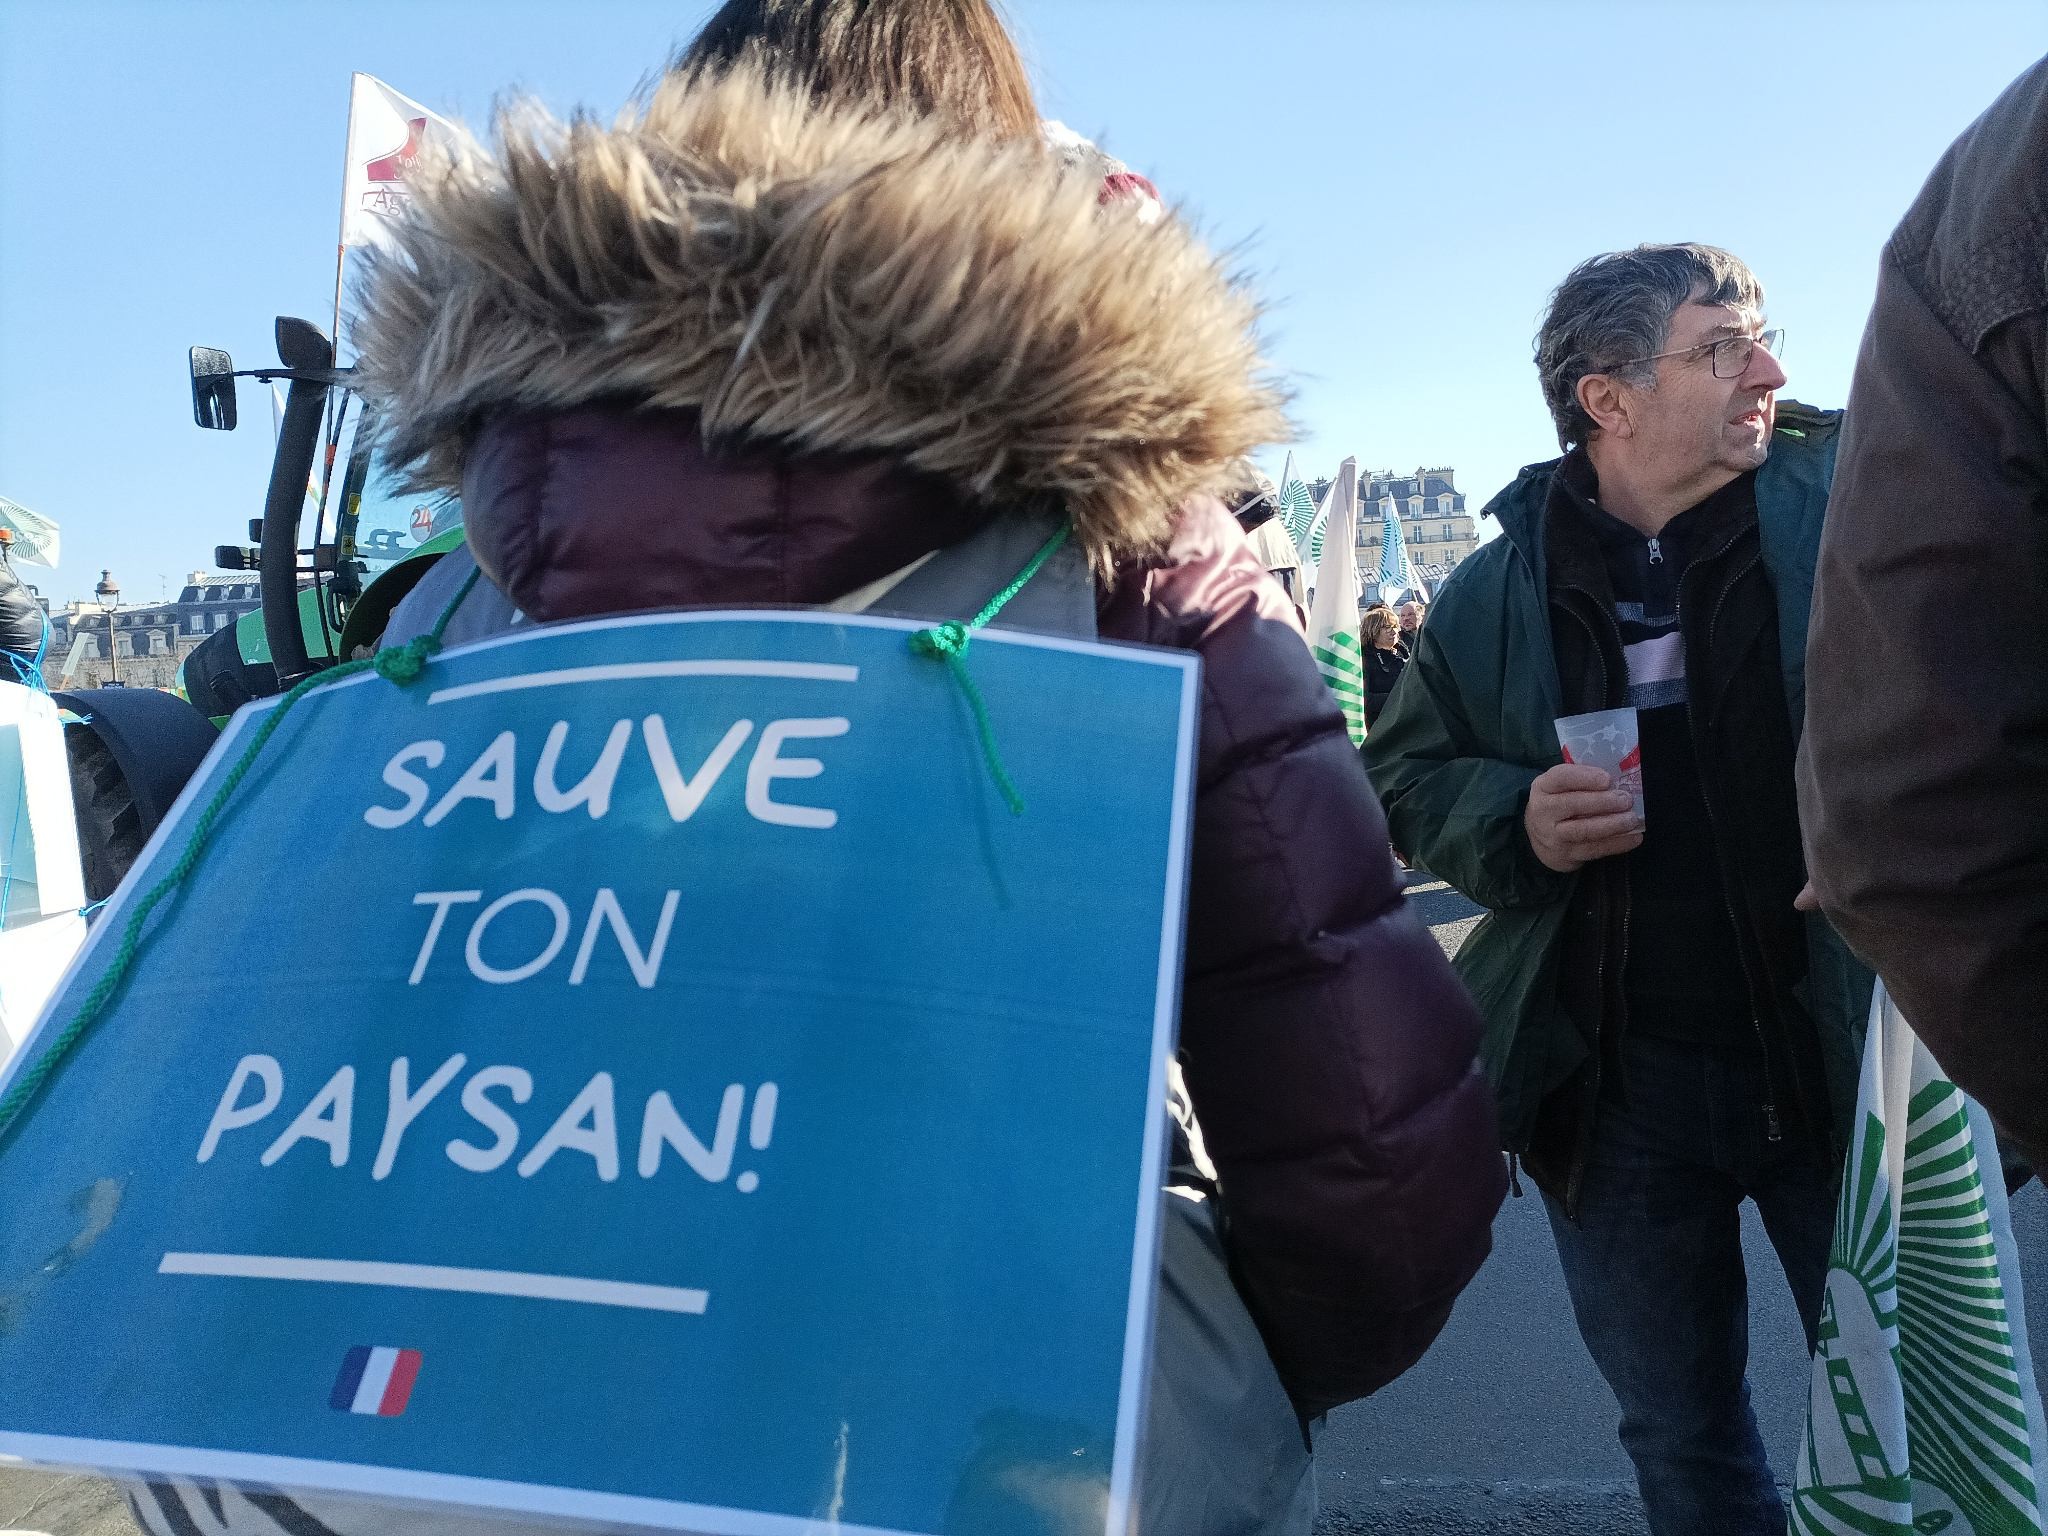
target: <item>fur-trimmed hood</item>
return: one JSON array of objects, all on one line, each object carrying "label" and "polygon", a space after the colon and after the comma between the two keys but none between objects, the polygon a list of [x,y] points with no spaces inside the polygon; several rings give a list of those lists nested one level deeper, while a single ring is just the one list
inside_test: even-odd
[{"label": "fur-trimmed hood", "polygon": [[943,124],[828,111],[744,69],[715,79],[668,79],[609,128],[587,119],[562,126],[531,105],[501,111],[495,153],[470,141],[415,171],[415,205],[392,253],[375,253],[360,289],[356,340],[363,391],[386,412],[390,455],[427,487],[458,488],[467,444],[492,415],[608,405],[697,411],[707,445],[786,448],[801,454],[885,454],[984,507],[1058,501],[1096,561],[1163,547],[1177,504],[1228,483],[1241,456],[1285,434],[1279,394],[1260,369],[1253,302],[1178,219],[1146,223],[1099,199],[1100,183],[1034,146],[966,140]]}]

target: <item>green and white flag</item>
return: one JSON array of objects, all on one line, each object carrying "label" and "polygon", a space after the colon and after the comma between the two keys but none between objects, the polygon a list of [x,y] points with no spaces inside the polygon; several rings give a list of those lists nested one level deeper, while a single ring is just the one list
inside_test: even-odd
[{"label": "green and white flag", "polygon": [[1299,479],[1288,474],[1281,483],[1277,493],[1280,519],[1298,551],[1306,555],[1310,546],[1310,537],[1317,513],[1317,507],[1308,486]]},{"label": "green and white flag", "polygon": [[1325,522],[1309,626],[1310,647],[1320,670],[1343,709],[1352,741],[1361,744],[1366,735],[1363,654],[1360,640],[1359,587],[1355,546],[1356,494],[1356,461],[1346,458],[1324,501]]},{"label": "green and white flag", "polygon": [[52,567],[57,566],[60,550],[60,531],[54,521],[0,495],[0,527],[13,533],[12,556],[15,560]]},{"label": "green and white flag", "polygon": [[2044,1451],[2043,1417],[2028,1343],[2019,1270],[1994,1134],[1987,1114],[1949,1081],[1880,986],[1875,997],[1812,1377],[1808,1422],[1795,1480],[1791,1527],[1796,1536],[2038,1536],[2043,1530],[2039,1483]]},{"label": "green and white flag", "polygon": [[1382,602],[1393,603],[1419,587],[1419,581],[1411,565],[1398,512],[1391,496],[1383,496],[1381,502],[1381,555],[1377,581],[1378,595]]}]

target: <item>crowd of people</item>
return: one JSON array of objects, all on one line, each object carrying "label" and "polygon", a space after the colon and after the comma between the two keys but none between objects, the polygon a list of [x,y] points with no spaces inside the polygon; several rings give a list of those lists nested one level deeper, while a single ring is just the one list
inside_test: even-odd
[{"label": "crowd of people", "polygon": [[[2048,443],[2048,63],[2033,70],[1949,154],[1892,242],[1847,414],[1794,405],[1758,275],[1711,245],[1649,245],[1591,257],[1558,285],[1536,341],[1537,382],[1563,454],[1526,470],[1486,508],[1502,527],[1423,605],[1366,611],[1368,735],[1362,757],[1302,641],[1301,614],[1225,506],[1252,453],[1284,430],[1245,292],[1127,169],[1047,141],[1023,65],[987,0],[730,0],[628,117],[561,135],[529,112],[422,183],[397,251],[376,256],[361,300],[359,377],[419,482],[460,493],[472,557],[502,613],[543,622],[654,608],[821,605],[880,590],[935,551],[985,541],[970,611],[1016,574],[1002,530],[1066,520],[1092,574],[1075,632],[1199,653],[1203,693],[1176,1094],[1176,1213],[1199,1241],[1167,1245],[1138,1528],[1155,1536],[1309,1532],[1314,1438],[1328,1410],[1381,1388],[1423,1355],[1482,1262],[1511,1176],[1540,1192],[1584,1343],[1611,1388],[1656,1536],[1782,1532],[1786,1518],[1746,1399],[1747,1294],[1736,1212],[1755,1201],[1813,1342],[1874,965],[1943,1061],[2022,1144],[2048,1149],[2048,1055],[2039,1033],[2048,892]],[[151,1532],[483,1530],[351,1500],[156,1482],[135,1491],[134,1513]],[[1560,761],[1558,719],[1621,706],[1639,714],[1643,801],[1598,768]],[[1392,845],[1490,912],[1452,964],[1407,909]]]}]

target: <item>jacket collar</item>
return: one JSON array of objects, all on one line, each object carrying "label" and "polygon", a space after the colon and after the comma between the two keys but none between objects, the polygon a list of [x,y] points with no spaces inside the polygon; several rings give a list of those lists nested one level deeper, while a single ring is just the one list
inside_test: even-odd
[{"label": "jacket collar", "polygon": [[[1757,515],[1768,560],[1774,551],[1807,547],[1818,530],[1808,525],[1820,517],[1831,477],[1842,411],[1823,411],[1790,399],[1778,402],[1771,454],[1756,475]],[[1547,579],[1545,520],[1551,482],[1564,461],[1562,457],[1527,466],[1482,509],[1481,517],[1493,517],[1542,585]]]}]

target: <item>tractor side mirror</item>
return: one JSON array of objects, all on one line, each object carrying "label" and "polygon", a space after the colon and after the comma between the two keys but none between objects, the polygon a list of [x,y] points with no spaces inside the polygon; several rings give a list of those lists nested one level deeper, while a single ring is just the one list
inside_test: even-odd
[{"label": "tractor side mirror", "polygon": [[190,369],[195,421],[202,428],[216,430],[233,430],[237,424],[237,402],[232,359],[226,351],[196,346],[190,349]]}]

